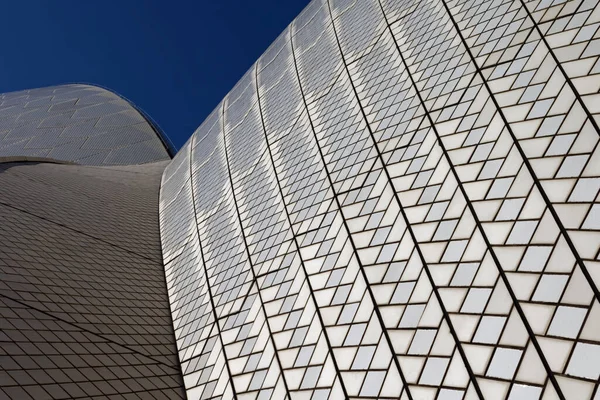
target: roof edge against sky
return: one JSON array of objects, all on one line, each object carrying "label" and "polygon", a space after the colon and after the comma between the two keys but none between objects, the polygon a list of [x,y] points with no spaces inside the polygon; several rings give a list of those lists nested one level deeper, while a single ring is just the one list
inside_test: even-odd
[{"label": "roof edge against sky", "polygon": [[170,156],[172,158],[176,155],[178,150],[166,133],[152,117],[140,107],[128,98],[116,91],[108,87],[99,84],[87,82],[71,82],[59,85],[52,85],[50,86],[73,85],[85,85],[99,88],[114,94],[125,101],[136,111],[141,115],[155,132]]}]

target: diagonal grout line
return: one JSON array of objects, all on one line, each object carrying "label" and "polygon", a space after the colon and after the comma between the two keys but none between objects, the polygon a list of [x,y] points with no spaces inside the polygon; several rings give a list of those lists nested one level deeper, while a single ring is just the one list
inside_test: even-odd
[{"label": "diagonal grout line", "polygon": [[[513,290],[494,250],[488,238],[469,198],[457,173],[435,125],[434,121],[426,107],[420,92],[417,89],[416,83],[410,71],[402,53],[400,53],[404,65],[427,117],[441,149],[457,182],[457,185],[462,194],[476,224],[495,264],[502,280],[523,323],[545,369],[548,377],[552,383],[560,399],[565,400],[565,398],[538,342],[537,339]],[[456,23],[451,15],[448,7],[443,0],[441,0],[444,7],[462,44],[473,61],[474,59]],[[475,65],[486,87],[490,93],[487,83],[483,78],[477,66]],[[497,104],[491,93],[489,97]],[[511,133],[513,132],[507,127]]]},{"label": "diagonal grout line", "polygon": [[[600,135],[600,128],[598,124],[586,105],[571,79],[567,74],[564,68],[561,63],[558,59],[552,48],[547,41],[545,35],[541,31],[539,27],[538,23],[536,23],[530,11],[526,5],[523,0],[520,0],[522,6],[525,10],[541,40],[547,48],[548,52],[552,57],[557,67],[561,72],[565,80],[571,89],[578,102],[585,112],[588,119],[594,127],[597,134]],[[479,68],[476,64],[476,67],[479,71]]]},{"label": "diagonal grout line", "polygon": [[[25,172],[18,170],[20,171],[11,171],[11,177],[22,178],[34,182],[45,187],[60,191],[72,193],[77,196],[81,196],[89,200],[96,201],[96,202],[100,199],[82,191],[78,191],[76,187],[61,184],[51,183],[41,178],[42,177],[33,176]],[[124,187],[127,189],[138,189],[141,191],[145,191],[152,188],[142,187],[135,187],[123,182],[113,182],[100,177],[103,183],[109,183],[115,186]],[[121,205],[121,199],[111,199],[101,200],[108,204]],[[153,172],[140,174],[146,177],[155,178],[155,173]],[[108,170],[108,172],[116,171],[120,173],[126,173],[129,171],[125,171],[118,169],[120,170]],[[63,165],[67,165],[71,168],[75,166],[81,166],[74,164],[61,164]],[[157,185],[159,194],[160,192],[160,181]],[[3,171],[0,163],[0,174],[7,171]],[[23,165],[28,165],[29,161],[23,163]],[[86,169],[94,167],[82,166]],[[95,168],[97,169],[107,171],[106,169],[100,168]],[[83,178],[88,178],[84,174]],[[75,228],[68,228],[73,230]]]},{"label": "diagonal grout line", "polygon": [[[476,68],[488,90],[505,124],[515,143],[516,147],[521,155],[532,177],[535,184],[547,205],[555,221],[573,254],[591,288],[595,295],[597,301],[600,301],[600,289],[597,287],[582,258],[579,254],[571,238],[559,217],[554,207],[541,184],[522,148],[507,121],[502,110],[493,95],[478,65],[474,63]],[[538,34],[546,46],[549,53],[553,58],[557,66],[561,71],[566,81],[580,105],[586,113],[586,117],[594,127],[596,132],[600,135],[600,128],[592,115],[586,106],[571,80],[567,75],[561,64],[547,42],[538,25],[527,8],[521,0],[522,7],[526,10],[534,25]],[[470,56],[474,59],[468,48]],[[593,153],[589,159],[592,159]],[[466,46],[466,41],[464,40]]]},{"label": "diagonal grout line", "polygon": [[[300,78],[296,57],[292,39],[292,53],[296,74],[305,108],[314,138],[316,147],[319,153],[325,169],[325,174],[330,185],[334,200],[339,212],[350,243],[352,247],[354,256],[356,258],[362,278],[365,281],[366,291],[373,305],[374,313],[381,327],[383,335],[393,357],[391,357],[401,379],[403,384],[402,392],[406,394],[409,400],[413,400],[409,387],[394,351],[391,339],[383,321],[383,319],[371,287],[368,283],[368,280],[362,262],[358,256],[357,248],[346,220],[343,216],[341,204],[335,191],[333,182],[327,168],[327,164],[322,150],[318,143],[318,139],[314,124],[310,114],[308,106]],[[333,19],[328,0],[327,1],[331,23],[333,26]],[[337,34],[334,26],[334,32],[337,40]]]},{"label": "diagonal grout line", "polygon": [[[467,43],[445,0],[441,1],[465,48],[471,59],[475,68],[483,83],[494,105],[513,141],[515,146],[531,176],[533,182],[545,203],[574,257],[595,296],[597,302],[600,300],[600,292],[577,250],[562,222],[542,186],[519,142],[494,95],[478,64],[475,62],[475,58],[467,44]],[[521,5],[525,8],[535,27],[547,47],[548,51],[552,56],[559,69],[563,72],[564,76],[575,96],[579,100],[581,105],[587,113],[587,117],[592,123],[595,128],[597,133],[600,134],[598,127],[581,100],[578,93],[555,56],[538,27],[526,6],[521,1]],[[554,373],[550,368],[544,353],[539,350],[541,360],[548,372],[550,378],[561,400],[565,398],[559,386]],[[529,322],[526,326],[531,337],[534,338],[533,333],[530,329]],[[538,345],[537,337],[533,344]],[[476,218],[477,224],[481,223]],[[487,235],[483,237],[487,241]]]},{"label": "diagonal grout line", "polygon": [[[273,170],[281,198],[281,200],[287,219],[289,225],[289,229],[291,233],[296,247],[296,251],[301,263],[305,278],[309,288],[311,298],[315,307],[315,312],[319,320],[323,334],[330,352],[332,361],[338,377],[345,398],[349,398],[345,385],[342,379],[340,370],[338,366],[337,361],[333,353],[333,348],[331,344],[321,312],[315,297],[314,291],[303,259],[300,252],[301,247],[298,242],[297,236],[294,232],[292,223],[285,202],[283,192],[281,187],[281,183],[278,178],[274,160],[271,151],[261,105],[258,80],[258,65],[255,68],[255,79],[257,87],[258,108],[260,113],[260,117],[267,147]],[[294,122],[291,129],[293,129],[302,116],[302,112],[300,112],[298,117]],[[290,43],[293,39],[293,35],[290,28]]]},{"label": "diagonal grout line", "polygon": [[175,332],[175,326],[171,309],[169,290],[166,273],[166,266],[163,251],[162,238],[160,230],[160,217],[161,211],[160,204],[162,188],[162,173],[158,188],[158,206],[156,210],[159,217],[159,232],[160,250],[163,267],[162,270],[163,274],[164,292],[166,299],[166,304],[171,322],[171,333],[172,345],[175,351],[178,362],[177,369],[179,373],[180,383],[184,396],[187,400],[187,392],[185,389],[185,385],[183,376],[182,362],[177,344],[177,338]]},{"label": "diagonal grout line", "polygon": [[[592,291],[593,291],[597,301],[600,301],[600,290],[596,286],[592,277],[587,269],[583,260],[579,254],[567,231],[559,217],[555,209],[546,192],[543,188],[536,174],[511,127],[506,118],[503,111],[490,88],[481,70],[477,64],[472,53],[460,31],[456,22],[444,0],[442,1],[450,18],[473,63],[475,68],[488,92],[490,98],[495,106],[517,149],[538,191],[544,200],[548,209],[552,215],[561,233],[568,245],[576,261],[589,284]],[[588,120],[593,121],[593,118],[588,117]]]},{"label": "diagonal grout line", "polygon": [[171,365],[167,364],[163,361],[156,359],[153,356],[145,354],[133,348],[129,347],[129,345],[123,344],[106,337],[102,334],[92,331],[75,323],[66,320],[60,317],[46,311],[40,309],[34,306],[20,300],[15,299],[0,292],[0,296],[17,303],[21,305],[35,310],[45,315],[62,322],[68,324],[88,333],[92,334],[105,340],[148,358],[156,362],[164,365],[176,371],[177,371],[177,368]]},{"label": "diagonal grout line", "polygon": [[196,228],[196,232],[198,240],[198,245],[202,261],[205,278],[213,316],[222,351],[225,364],[229,378],[229,384],[230,384],[233,397],[236,400],[238,399],[233,380],[233,376],[229,365],[229,361],[227,357],[217,314],[211,287],[209,281],[209,277],[203,249],[200,239],[200,233],[198,225],[198,218],[194,190],[194,185],[193,176],[194,172],[193,163],[193,156],[194,142],[196,138],[195,132],[191,137],[189,155],[189,167],[190,177],[189,181],[191,189],[191,194],[194,217],[193,222]]},{"label": "diagonal grout line", "polygon": [[45,221],[55,225],[60,226],[71,231],[76,232],[85,236],[101,242],[105,244],[135,255],[162,266],[162,262],[148,257],[133,251],[117,245],[102,239],[63,224],[38,215],[26,210],[17,207],[6,203],[0,200],[0,205],[22,212],[31,216]]},{"label": "diagonal grout line", "polygon": [[[459,27],[444,0],[442,2],[456,31],[472,61],[476,71],[487,91],[490,98],[494,105],[514,143],[515,147],[519,153],[533,181],[535,186],[542,197],[555,222],[571,251],[575,259],[595,296],[597,301],[600,301],[600,289],[596,286],[592,277],[587,269],[572,240],[556,211],[546,192],[543,188],[536,174],[511,127],[503,111],[493,93],[479,66],[475,61],[475,58],[467,44],[466,40],[459,29]],[[575,96],[578,96],[577,92],[573,92]],[[595,121],[588,116],[588,120]],[[569,79],[566,79],[569,83]]]},{"label": "diagonal grout line", "polygon": [[[114,247],[153,262],[156,263],[157,261],[140,254],[116,245],[81,231],[74,229],[62,224],[37,215],[30,212],[0,201],[0,204],[7,207],[40,219],[86,236],[99,241],[112,247]],[[64,322],[90,333],[94,334],[106,340],[119,345],[130,350],[143,355],[157,362],[168,365],[161,361],[155,359],[151,356],[144,354],[125,345],[114,341],[111,339],[105,337],[101,334],[92,331],[82,327],[77,324],[64,320],[58,316],[39,309],[27,303],[24,303],[9,296],[0,293],[4,297],[20,304],[31,308]],[[168,366],[172,368],[174,366]]]},{"label": "diagonal grout line", "polygon": [[[373,131],[371,127],[363,107],[360,103],[360,99],[355,85],[353,81],[342,51],[341,45],[338,40],[340,50],[352,88],[371,138],[373,142],[373,147],[376,151],[386,177],[393,190],[395,199],[399,207],[401,213],[420,259],[435,296],[451,333],[457,350],[461,357],[476,391],[479,397],[483,399],[484,397],[477,380],[459,339],[449,314],[445,306],[443,301],[424,256],[409,219],[403,206],[383,158]],[[387,29],[404,64],[404,59],[401,54],[399,46],[394,38],[392,30],[380,0],[377,0]],[[412,81],[415,92],[417,92],[416,87]],[[427,112],[426,108],[422,111]],[[405,70],[408,74],[408,69]]]},{"label": "diagonal grout line", "polygon": [[252,260],[243,226],[242,220],[236,198],[227,151],[227,143],[225,131],[225,99],[222,104],[222,123],[223,145],[229,180],[232,192],[232,196],[238,219],[245,250],[252,275],[252,285],[256,285],[258,297],[260,302],[260,306],[265,317],[265,321],[269,332],[269,338],[274,349],[275,357],[279,366],[280,374],[282,378],[286,392],[289,396],[290,392],[280,358],[279,353],[274,341],[272,331],[266,311],[264,303],[254,270],[254,266]]}]

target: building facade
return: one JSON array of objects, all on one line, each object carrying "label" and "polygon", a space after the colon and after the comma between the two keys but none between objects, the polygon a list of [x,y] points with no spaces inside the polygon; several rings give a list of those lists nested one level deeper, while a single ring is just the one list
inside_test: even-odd
[{"label": "building facade", "polygon": [[29,160],[53,160],[84,165],[126,165],[139,164],[169,160],[174,153],[174,149],[166,137],[149,117],[127,100],[115,93],[101,87],[85,84],[71,84],[65,85],[0,94],[0,161],[10,161],[15,158],[22,160],[24,156]]},{"label": "building facade", "polygon": [[57,399],[185,399],[173,332],[163,270],[158,217],[159,192],[161,176],[170,159],[168,152],[149,122],[136,109],[114,94],[98,87],[66,85],[0,95],[0,399],[28,400]]},{"label": "building facade", "polygon": [[597,0],[313,0],[256,62],[170,161],[168,142],[151,121],[118,95],[91,86],[73,85],[3,95],[0,110],[0,258],[2,313],[0,394],[9,398],[172,398],[236,400],[294,399],[511,400],[600,400],[600,7]]},{"label": "building facade", "polygon": [[187,142],[163,174],[160,211],[163,252],[172,316],[188,399],[332,399],[355,398],[468,400],[473,399],[599,399],[600,352],[599,175],[600,9],[595,1],[443,0],[314,0],[267,50]]}]

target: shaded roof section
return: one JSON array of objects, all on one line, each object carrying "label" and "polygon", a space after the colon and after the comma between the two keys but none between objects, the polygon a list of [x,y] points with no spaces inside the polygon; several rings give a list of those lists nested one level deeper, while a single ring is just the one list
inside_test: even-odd
[{"label": "shaded roof section", "polygon": [[0,288],[0,399],[92,398],[163,399],[185,399],[173,331],[160,247],[158,205],[160,181],[166,162],[132,166],[89,166],[15,162],[0,164]]},{"label": "shaded roof section", "polygon": [[64,85],[0,94],[0,158],[18,156],[46,158],[71,162],[84,165],[130,165],[169,160],[173,152],[166,137],[149,118],[128,101],[115,93],[103,88],[86,84],[70,84]]}]

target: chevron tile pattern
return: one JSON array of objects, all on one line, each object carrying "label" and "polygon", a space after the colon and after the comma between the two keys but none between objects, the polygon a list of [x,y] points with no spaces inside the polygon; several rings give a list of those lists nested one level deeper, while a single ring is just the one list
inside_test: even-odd
[{"label": "chevron tile pattern", "polygon": [[600,60],[600,7],[597,0],[359,0],[313,0],[243,77],[177,155],[163,175],[160,210],[163,251],[172,316],[188,399],[350,399],[457,400],[487,399],[532,400],[600,400],[600,146]]},{"label": "chevron tile pattern", "polygon": [[0,160],[12,157],[29,157],[35,159],[43,158],[71,162],[83,165],[127,165],[169,160],[169,155],[157,132],[144,116],[127,101],[106,89],[90,85],[73,84],[0,94]]}]

